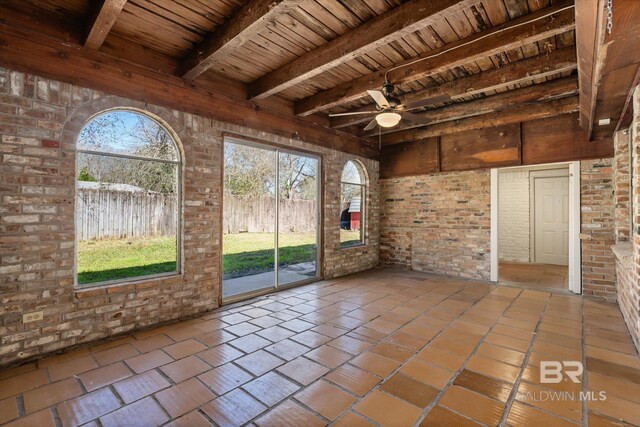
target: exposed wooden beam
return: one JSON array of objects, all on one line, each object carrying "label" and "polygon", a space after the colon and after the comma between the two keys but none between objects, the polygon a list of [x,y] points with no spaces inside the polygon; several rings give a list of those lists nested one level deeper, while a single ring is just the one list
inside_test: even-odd
[{"label": "exposed wooden beam", "polygon": [[89,26],[87,36],[84,45],[89,48],[98,50],[102,45],[125,5],[128,0],[103,0],[97,13]]},{"label": "exposed wooden beam", "polygon": [[249,93],[251,98],[263,98],[274,94],[301,83],[315,76],[377,48],[384,46],[391,42],[437,22],[445,19],[447,15],[458,12],[478,1],[476,0],[414,0],[405,3],[367,22],[353,30],[309,52],[278,69],[262,77],[249,86]]},{"label": "exposed wooden beam", "polygon": [[63,42],[0,22],[0,65],[18,71],[30,73],[107,93],[207,117],[217,120],[303,141],[320,146],[369,157],[377,157],[378,149],[371,141],[308,122],[249,102],[192,85],[177,77],[164,75],[126,62],[97,51],[73,44]]},{"label": "exposed wooden beam", "polygon": [[593,118],[595,111],[595,99],[597,94],[598,72],[597,61],[604,37],[605,30],[604,21],[604,0],[594,0],[590,1],[579,1],[576,5],[575,11],[576,19],[576,47],[578,59],[578,71],[580,86],[580,125],[590,136],[593,125]]},{"label": "exposed wooden beam", "polygon": [[578,95],[555,100],[533,103],[522,104],[509,110],[446,122],[429,126],[425,128],[413,129],[386,135],[382,139],[383,144],[394,144],[448,134],[471,130],[475,130],[529,120],[552,117],[559,115],[578,111]]},{"label": "exposed wooden beam", "polygon": [[578,112],[554,117],[498,126],[481,130],[466,131],[440,137],[434,137],[383,147],[380,159],[380,175],[382,179],[414,175],[423,175],[452,170],[469,170],[502,166],[506,164],[517,165],[531,165],[580,160],[608,158],[613,156],[613,144],[612,139],[589,141],[578,123]]},{"label": "exposed wooden beam", "polygon": [[[439,123],[492,113],[509,109],[522,104],[561,98],[578,94],[578,82],[576,77],[571,76],[543,83],[533,85],[478,99],[466,102],[457,103],[420,113],[422,116],[430,118],[434,122],[426,126],[432,126]],[[388,130],[384,135],[425,126],[402,122],[401,124]],[[374,132],[363,136],[374,136],[378,134]]]},{"label": "exposed wooden beam", "polygon": [[218,29],[208,36],[204,41],[197,45],[187,57],[182,68],[181,75],[188,80],[193,80],[210,68],[216,61],[234,51],[256,36],[280,15],[297,6],[301,0],[251,0]]},{"label": "exposed wooden beam", "polygon": [[[389,68],[363,76],[297,102],[295,109],[297,115],[306,115],[359,99],[367,94],[366,90],[381,87],[385,80],[385,74],[389,71],[388,80],[395,84],[399,84],[417,80],[493,55],[539,41],[573,29],[575,25],[573,7],[573,0],[565,0],[517,19],[418,56],[397,65],[402,67],[393,71]],[[417,58],[432,58],[415,63]]]},{"label": "exposed wooden beam", "polygon": [[[574,45],[545,53],[515,62],[506,64],[498,68],[482,72],[448,82],[405,94],[399,97],[402,103],[406,103],[443,95],[448,95],[454,100],[480,94],[488,91],[501,90],[511,86],[546,78],[562,72],[573,71],[576,67],[576,55]],[[341,128],[370,121],[370,116],[357,115],[335,117],[331,119],[331,128]],[[371,104],[352,111],[368,111],[374,108]]]},{"label": "exposed wooden beam", "polygon": [[[640,56],[637,51],[640,44],[640,1],[634,0],[614,0],[613,5],[611,34],[605,31],[602,43],[595,53],[591,104],[593,112],[591,119],[592,123],[589,129],[589,138],[597,140],[611,137],[616,128],[620,118],[624,113],[624,107],[631,89],[640,70]],[[606,9],[604,9],[602,26],[606,28]],[[598,123],[603,119],[610,119],[609,125]]]}]

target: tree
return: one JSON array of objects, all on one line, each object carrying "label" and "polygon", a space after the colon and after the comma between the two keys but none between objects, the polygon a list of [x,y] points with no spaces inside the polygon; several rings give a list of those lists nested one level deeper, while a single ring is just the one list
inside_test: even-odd
[{"label": "tree", "polygon": [[98,180],[90,173],[88,168],[85,164],[80,170],[78,176],[78,181],[82,181],[94,182]]},{"label": "tree", "polygon": [[129,184],[149,190],[168,194],[177,192],[177,165],[154,160],[176,160],[180,157],[173,139],[166,129],[149,117],[131,111],[113,111],[95,117],[82,129],[77,146],[82,149],[107,153],[132,155],[149,159],[149,161],[96,154],[80,153],[77,160],[81,170],[86,172],[85,176],[90,176],[99,182]]}]

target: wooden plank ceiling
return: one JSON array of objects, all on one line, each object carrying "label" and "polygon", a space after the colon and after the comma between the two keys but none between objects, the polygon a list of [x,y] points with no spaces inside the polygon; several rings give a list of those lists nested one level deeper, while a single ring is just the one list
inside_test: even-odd
[{"label": "wooden plank ceiling", "polygon": [[[384,144],[412,141],[421,138],[575,112],[580,109],[578,82],[574,0],[150,0],[3,0],[0,4],[0,36],[29,38],[31,33],[46,37],[50,46],[60,43],[61,48],[80,47],[76,54],[98,62],[92,50],[114,65],[123,61],[165,77],[173,84],[221,94],[244,102],[244,107],[291,116],[292,121],[331,129],[332,139],[349,132],[354,141],[370,146],[378,145],[375,136],[361,130],[370,117],[329,118],[326,114],[371,109],[373,105],[365,90],[380,89],[386,77],[397,86],[395,94],[403,103],[444,94],[451,96],[451,101],[416,111],[434,121],[426,126],[412,126],[404,122],[394,128],[385,130],[382,140]],[[20,58],[14,57],[9,65],[0,57],[0,65],[20,66]],[[595,133],[598,138],[610,137],[613,130]],[[596,101],[598,96],[589,91],[587,96]],[[597,22],[598,15],[584,18]],[[584,36],[593,43],[595,34]]]}]

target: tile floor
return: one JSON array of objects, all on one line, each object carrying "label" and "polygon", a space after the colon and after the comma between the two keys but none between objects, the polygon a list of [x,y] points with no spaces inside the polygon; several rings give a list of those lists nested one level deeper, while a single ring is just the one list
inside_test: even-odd
[{"label": "tile floor", "polygon": [[[580,297],[506,287],[397,270],[377,270],[340,279],[308,285],[211,312],[199,318],[146,331],[114,341],[0,371],[0,423],[15,426],[155,426],[255,425],[260,426],[334,426],[491,425],[640,425],[640,362],[617,306]],[[586,361],[586,371],[577,384],[570,380],[544,385],[539,382],[541,361]],[[606,392],[606,400],[579,401],[579,392],[589,392]]]},{"label": "tile floor", "polygon": [[500,261],[499,266],[499,281],[514,284],[520,285],[542,290],[555,290],[568,291],[568,266],[546,264]]}]

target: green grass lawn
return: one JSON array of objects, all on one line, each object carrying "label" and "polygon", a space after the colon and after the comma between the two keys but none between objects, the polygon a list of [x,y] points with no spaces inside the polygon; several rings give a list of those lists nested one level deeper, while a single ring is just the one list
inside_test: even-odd
[{"label": "green grass lawn", "polygon": [[[224,278],[230,278],[272,270],[274,266],[274,233],[240,233],[224,235],[223,240],[223,266]],[[316,233],[282,233],[280,237],[279,265],[284,266],[304,262],[314,261],[316,257]]]},{"label": "green grass lawn", "polygon": [[[103,240],[80,242],[78,246],[78,284],[86,284],[176,271],[176,243],[174,237],[160,237],[154,238],[111,240]],[[225,279],[268,271],[274,269],[274,233],[242,233],[225,235],[223,239],[223,270]],[[316,233],[285,233],[280,236],[279,266],[284,266],[304,262],[314,261],[316,257]],[[348,242],[358,243],[360,233],[341,230],[342,245]]]},{"label": "green grass lawn", "polygon": [[176,239],[172,237],[158,237],[158,238],[102,240],[78,242],[78,284],[85,284],[176,271]]},{"label": "green grass lawn", "polygon": [[359,245],[361,242],[360,236],[360,232],[356,230],[357,231],[346,230],[340,229],[340,235],[341,247],[345,247]]}]

